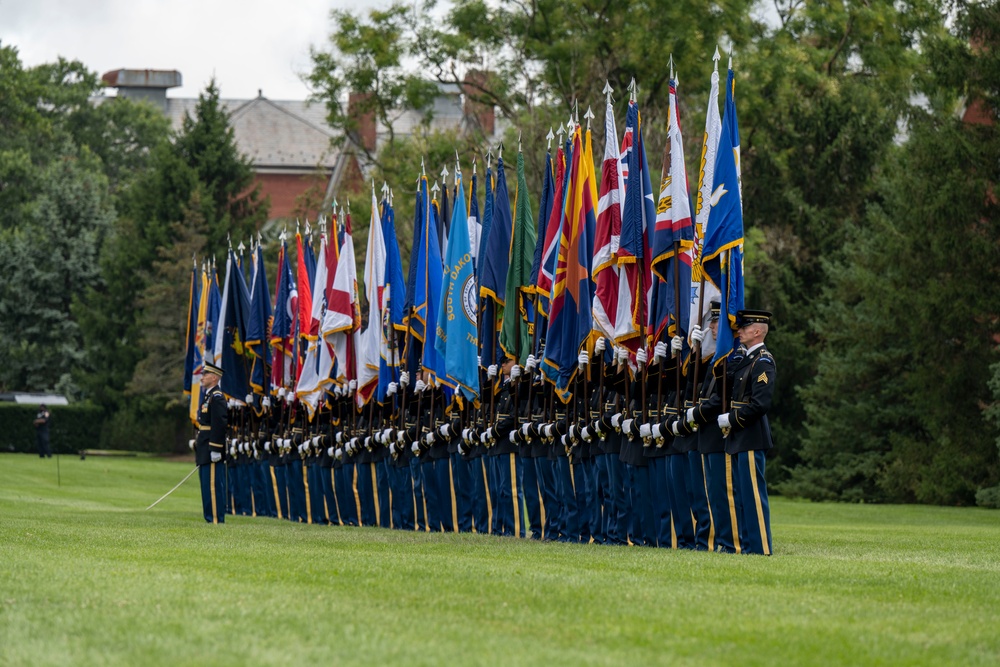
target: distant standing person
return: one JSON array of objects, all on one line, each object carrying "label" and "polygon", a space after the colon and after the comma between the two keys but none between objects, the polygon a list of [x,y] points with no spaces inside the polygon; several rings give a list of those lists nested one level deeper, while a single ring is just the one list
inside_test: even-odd
[{"label": "distant standing person", "polygon": [[204,519],[210,523],[224,523],[226,495],[224,489],[225,468],[222,464],[227,426],[227,401],[218,386],[223,371],[218,366],[205,362],[201,385],[206,390],[199,414],[195,453],[200,476]]},{"label": "distant standing person", "polygon": [[49,423],[51,416],[45,404],[40,404],[39,410],[33,423],[36,429],[36,443],[40,458],[52,457],[52,453],[50,443],[50,436]]}]

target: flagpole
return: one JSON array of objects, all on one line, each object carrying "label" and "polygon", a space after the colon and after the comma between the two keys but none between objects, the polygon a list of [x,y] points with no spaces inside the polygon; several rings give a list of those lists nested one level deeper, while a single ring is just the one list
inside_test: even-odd
[{"label": "flagpole", "polygon": [[[729,409],[728,401],[727,378],[728,354],[723,359],[722,393],[721,408],[723,413],[728,413]],[[725,250],[726,260],[726,273],[725,286],[726,290],[725,295],[727,305],[726,310],[727,319],[724,325],[729,326],[728,318],[730,285],[730,273],[731,267],[729,263],[731,250]],[[718,326],[723,326],[721,320]]]},{"label": "flagpole", "polygon": [[[692,393],[692,403],[697,403],[699,393],[698,382],[698,373],[700,365],[702,361],[702,342],[699,341],[696,353],[692,379],[693,388]],[[699,330],[703,324],[703,309],[705,282],[705,276],[703,267],[701,267],[700,256],[698,263],[701,271],[701,275],[699,285],[698,311],[697,316]]]}]

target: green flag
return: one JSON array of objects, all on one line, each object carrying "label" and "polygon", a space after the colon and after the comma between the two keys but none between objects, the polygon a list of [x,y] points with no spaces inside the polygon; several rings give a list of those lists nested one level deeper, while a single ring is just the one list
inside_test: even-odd
[{"label": "green flag", "polygon": [[528,299],[533,290],[530,277],[537,236],[525,175],[523,154],[519,153],[517,160],[517,190],[515,198],[515,212],[511,244],[509,267],[506,280],[506,299],[500,335],[500,344],[507,356],[516,359],[517,363],[523,365],[530,351],[529,321],[533,321],[533,310]]}]

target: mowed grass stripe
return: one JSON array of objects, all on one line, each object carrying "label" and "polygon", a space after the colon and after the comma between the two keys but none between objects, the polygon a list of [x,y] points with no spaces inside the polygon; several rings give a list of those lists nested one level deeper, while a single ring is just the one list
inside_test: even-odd
[{"label": "mowed grass stripe", "polygon": [[553,544],[478,535],[435,535],[374,529],[295,525],[274,519],[229,517],[223,527],[203,523],[196,476],[150,512],[142,510],[189,472],[191,465],[153,460],[62,458],[60,488],[53,461],[9,454],[0,458],[5,480],[0,487],[0,665],[319,664],[651,664],[994,665],[1000,655],[1000,514],[977,509],[809,504],[772,499],[775,557],[743,557],[650,549]]}]

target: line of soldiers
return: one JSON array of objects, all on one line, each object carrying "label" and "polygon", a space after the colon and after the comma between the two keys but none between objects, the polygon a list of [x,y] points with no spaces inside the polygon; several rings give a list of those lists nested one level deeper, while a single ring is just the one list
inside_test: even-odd
[{"label": "line of soldiers", "polygon": [[[536,372],[537,360],[529,356],[524,369],[511,362],[483,370],[482,387],[492,388],[476,407],[456,400],[446,405],[443,390],[402,372],[399,383],[390,383],[384,405],[372,401],[359,412],[354,406],[354,387],[337,388],[310,422],[301,406],[283,397],[260,415],[231,401],[228,406],[226,511],[310,523],[425,531],[472,532],[570,542],[637,545],[771,555],[771,543],[764,454],[773,445],[767,418],[776,379],[775,362],[763,344],[770,313],[741,310],[738,333],[742,344],[726,364],[713,367],[708,358],[678,381],[677,355],[683,345],[680,337],[654,347],[652,360],[640,349],[635,360],[644,370],[629,378],[626,352],[598,339],[593,358],[582,352],[570,402],[563,402]],[[696,327],[691,336],[700,341],[707,332]],[[713,307],[712,336],[717,325],[717,309]]]}]

